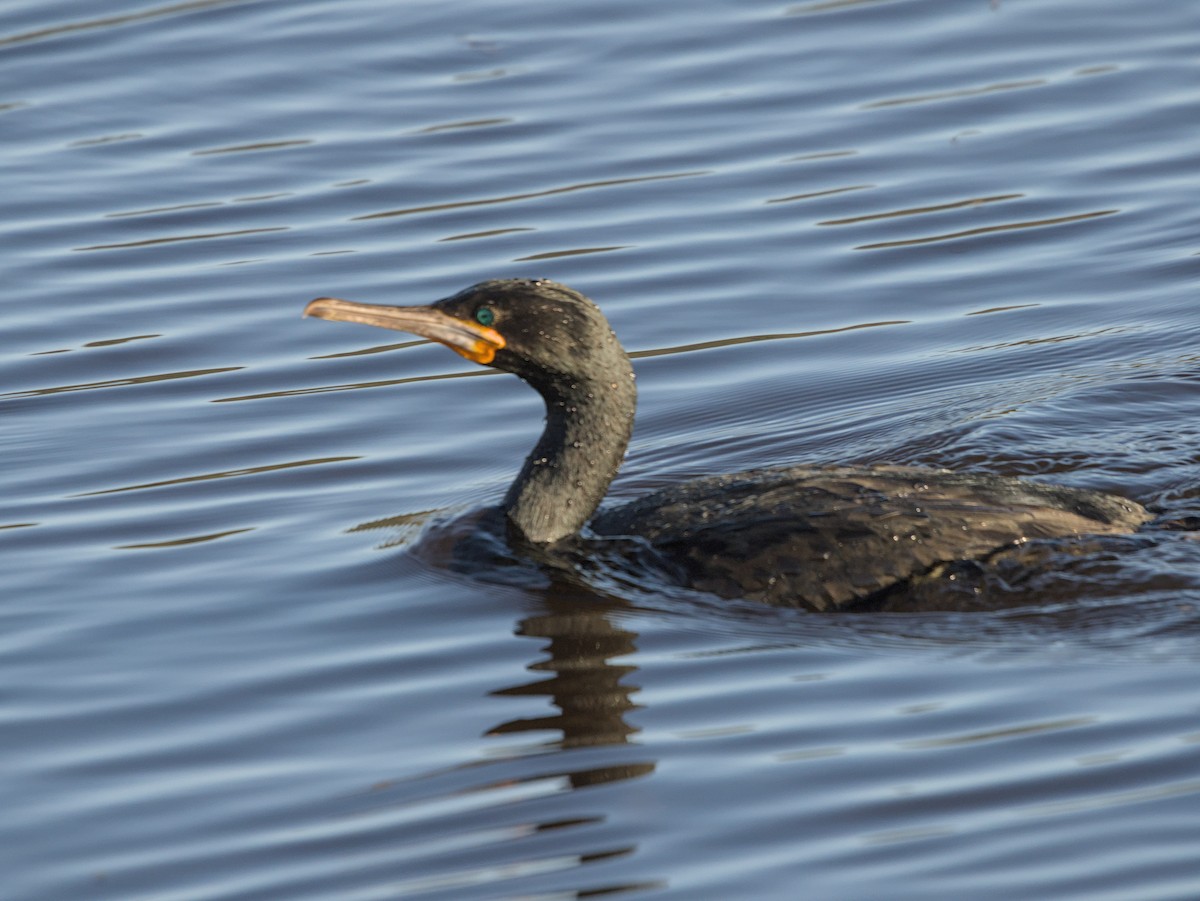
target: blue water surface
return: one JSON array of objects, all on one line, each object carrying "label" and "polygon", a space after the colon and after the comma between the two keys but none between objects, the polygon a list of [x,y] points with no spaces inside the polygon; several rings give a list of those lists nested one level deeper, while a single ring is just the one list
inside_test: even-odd
[{"label": "blue water surface", "polygon": [[895,462],[1024,475],[1126,495],[1176,520],[1200,514],[1200,217],[1197,213],[1200,6],[1168,0],[855,0],[767,2],[198,0],[180,3],[13,0],[0,13],[0,252],[5,280],[0,312],[0,759],[2,895],[24,901],[574,898],[610,892],[645,898],[1184,899],[1200,897],[1200,732],[1196,688],[1200,554],[1194,533],[1156,531],[1010,586],[1026,603],[993,612],[818,616],[600,577],[590,590],[519,567],[480,576],[452,568],[438,536],[501,495],[540,428],[541,402],[523,385],[402,334],[300,319],[305,301],[326,293],[374,303],[426,303],[487,277],[548,275],[595,297],[635,358],[641,403],[616,500],[696,475],[785,463]]}]

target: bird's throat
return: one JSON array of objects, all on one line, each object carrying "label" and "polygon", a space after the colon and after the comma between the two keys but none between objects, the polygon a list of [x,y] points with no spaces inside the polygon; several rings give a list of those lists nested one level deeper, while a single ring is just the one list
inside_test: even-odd
[{"label": "bird's throat", "polygon": [[503,505],[508,518],[525,540],[536,543],[554,542],[574,534],[588,521],[605,495],[620,466],[632,432],[636,400],[632,369],[606,381],[595,383],[574,383],[541,390],[547,411],[544,431],[508,492]]}]

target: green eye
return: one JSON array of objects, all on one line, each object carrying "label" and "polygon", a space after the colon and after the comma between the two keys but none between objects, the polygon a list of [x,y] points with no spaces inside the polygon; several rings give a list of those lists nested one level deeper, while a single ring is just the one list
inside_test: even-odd
[{"label": "green eye", "polygon": [[478,323],[486,327],[492,326],[495,320],[495,314],[489,307],[481,306],[475,312],[475,318]]}]

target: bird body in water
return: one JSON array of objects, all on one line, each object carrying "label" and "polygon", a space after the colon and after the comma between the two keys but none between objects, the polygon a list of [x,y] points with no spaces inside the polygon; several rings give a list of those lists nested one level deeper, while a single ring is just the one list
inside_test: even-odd
[{"label": "bird body in water", "polygon": [[596,512],[618,470],[631,436],[636,404],[634,373],[628,357],[599,308],[581,293],[549,280],[508,279],[483,282],[429,306],[397,307],[318,297],[305,308],[305,315],[406,331],[442,343],[474,362],[513,372],[539,391],[546,403],[546,427],[501,504],[514,540],[542,547],[573,540],[583,529],[602,539],[631,539],[650,551],[666,574],[687,587],[730,598],[739,597],[821,610],[841,608],[892,594],[959,561],[983,560],[1028,540],[1131,532],[1151,517],[1139,504],[1111,495],[991,475],[899,466],[777,468],[703,478],[669,487],[622,505]]}]

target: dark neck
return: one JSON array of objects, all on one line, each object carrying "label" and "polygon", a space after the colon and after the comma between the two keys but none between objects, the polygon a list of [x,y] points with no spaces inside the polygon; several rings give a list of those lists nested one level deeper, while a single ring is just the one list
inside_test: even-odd
[{"label": "dark neck", "polygon": [[545,429],[502,503],[509,520],[529,542],[551,543],[574,534],[587,522],[605,495],[620,466],[632,432],[637,401],[632,368],[624,352],[618,349],[620,360],[612,360],[603,378],[599,379],[533,384],[544,397],[547,411]]}]

